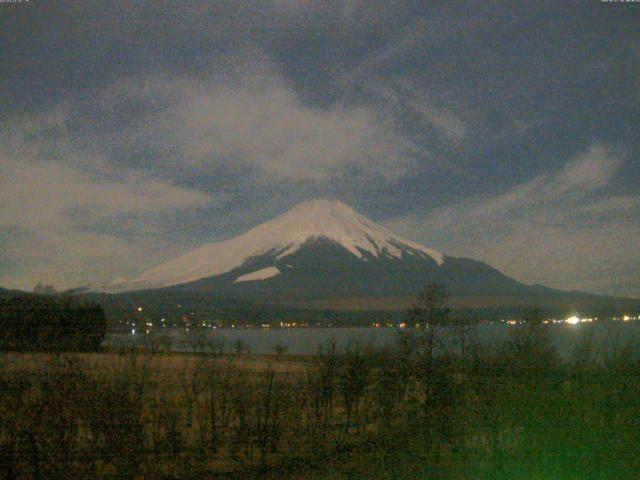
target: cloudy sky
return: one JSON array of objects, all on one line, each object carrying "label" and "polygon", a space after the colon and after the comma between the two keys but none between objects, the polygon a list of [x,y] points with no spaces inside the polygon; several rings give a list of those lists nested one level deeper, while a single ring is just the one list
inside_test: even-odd
[{"label": "cloudy sky", "polygon": [[452,255],[481,259],[523,282],[640,297],[640,4],[599,2],[444,2],[355,0],[191,1],[24,1],[0,4],[0,286],[30,289],[38,281],[65,288],[132,275],[205,242],[229,238],[307,198],[334,197],[403,235]]}]

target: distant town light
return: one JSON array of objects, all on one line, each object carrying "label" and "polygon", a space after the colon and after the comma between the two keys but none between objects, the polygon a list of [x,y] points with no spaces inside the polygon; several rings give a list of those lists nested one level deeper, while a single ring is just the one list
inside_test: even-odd
[{"label": "distant town light", "polygon": [[131,334],[134,335],[135,335],[135,328],[131,329]]},{"label": "distant town light", "polygon": [[143,309],[140,305],[137,309],[138,312],[142,312]]},{"label": "distant town light", "polygon": [[580,322],[580,318],[576,316],[571,316],[564,321],[572,325],[578,324]]}]

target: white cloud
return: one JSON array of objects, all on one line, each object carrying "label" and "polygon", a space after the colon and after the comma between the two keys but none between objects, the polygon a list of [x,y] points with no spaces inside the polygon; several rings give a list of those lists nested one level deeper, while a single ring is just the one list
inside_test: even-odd
[{"label": "white cloud", "polygon": [[[640,196],[604,197],[601,192],[614,179],[623,159],[604,144],[594,144],[589,149],[570,160],[557,172],[538,176],[503,193],[466,199],[419,215],[397,217],[386,223],[389,227],[433,246],[451,255],[466,256],[483,260],[522,281],[562,288],[581,289],[612,294],[640,296],[637,253],[640,249],[640,225],[628,221],[630,216],[640,217]],[[620,278],[622,283],[611,281]]]},{"label": "white cloud", "polygon": [[205,205],[212,200],[209,195],[177,186],[166,180],[152,177],[140,172],[128,172],[120,180],[108,181],[95,178],[71,166],[58,163],[45,163],[23,158],[19,162],[5,159],[2,160],[4,174],[0,181],[0,204],[3,211],[0,217],[0,226],[10,227],[37,228],[60,224],[65,213],[75,207],[90,207],[99,217],[116,217],[123,214],[143,214],[177,210]]},{"label": "white cloud", "polygon": [[234,60],[225,65],[224,74],[215,74],[205,80],[182,76],[155,76],[123,82],[107,90],[100,99],[105,106],[115,102],[139,102],[158,97],[164,98],[164,105],[131,132],[131,137],[176,153],[180,160],[205,171],[210,167],[243,165],[252,170],[261,181],[275,180],[324,182],[349,172],[392,180],[408,173],[414,165],[414,147],[397,130],[391,119],[373,109],[365,107],[334,106],[326,109],[315,108],[304,104],[289,84],[266,61],[254,61],[250,64]]},{"label": "white cloud", "polygon": [[[16,119],[3,133],[4,148],[0,148],[0,233],[6,232],[2,238],[3,255],[15,267],[0,271],[0,285],[29,289],[36,279],[65,288],[112,278],[113,270],[130,270],[132,265],[156,259],[167,243],[161,240],[157,217],[171,216],[178,212],[211,204],[214,200],[210,195],[179,186],[166,179],[156,177],[139,170],[121,170],[116,177],[102,170],[103,160],[79,149],[65,133],[65,108],[60,108],[46,114]],[[137,219],[128,224],[134,235],[145,236],[142,240],[126,240],[115,235],[124,217]],[[81,211],[89,223],[107,225],[111,231],[107,233],[87,230],[78,225],[77,216]],[[78,167],[86,163],[87,169]]]}]

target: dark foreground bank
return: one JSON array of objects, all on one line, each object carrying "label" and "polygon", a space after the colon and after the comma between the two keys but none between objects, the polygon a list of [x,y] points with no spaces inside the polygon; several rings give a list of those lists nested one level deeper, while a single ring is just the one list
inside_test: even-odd
[{"label": "dark foreground bank", "polygon": [[561,360],[542,324],[513,328],[508,339],[490,350],[470,344],[445,354],[437,354],[437,332],[415,331],[403,334],[392,348],[369,349],[353,343],[339,350],[327,345],[320,356],[292,363],[285,354],[269,359],[252,359],[247,355],[206,356],[144,353],[132,351],[106,354],[5,354],[0,368],[0,472],[4,478],[499,478],[633,478],[640,469],[640,365],[636,345],[629,344],[595,350],[585,338],[568,361]]}]

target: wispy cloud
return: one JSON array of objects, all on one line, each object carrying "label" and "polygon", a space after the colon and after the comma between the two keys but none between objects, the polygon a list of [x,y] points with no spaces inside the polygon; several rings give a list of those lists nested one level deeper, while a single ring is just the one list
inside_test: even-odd
[{"label": "wispy cloud", "polygon": [[469,198],[459,203],[431,212],[428,219],[430,227],[437,230],[452,228],[494,230],[493,221],[502,224],[505,220],[511,220],[513,216],[521,219],[524,214],[530,219],[541,218],[545,221],[573,212],[579,200],[604,187],[613,179],[623,159],[612,152],[610,148],[602,144],[594,144],[586,151],[567,162],[561,170],[554,173],[540,175],[523,184],[516,185],[505,193],[477,198]]},{"label": "wispy cloud", "polygon": [[443,139],[454,145],[460,144],[465,138],[468,132],[468,126],[465,121],[448,108],[437,105],[427,92],[419,88],[409,79],[404,78],[399,80],[385,83],[373,81],[365,82],[366,87],[375,95],[397,108],[410,112],[418,117],[422,127],[434,129]]},{"label": "wispy cloud", "polygon": [[368,54],[349,70],[338,75],[338,80],[344,85],[350,86],[357,85],[368,81],[378,72],[390,62],[402,58],[416,46],[419,42],[423,41],[426,27],[425,22],[421,19],[417,19],[416,21],[405,27],[381,47]]},{"label": "wispy cloud", "polygon": [[[65,287],[111,278],[113,268],[129,269],[137,263],[155,259],[161,248],[165,246],[162,217],[171,217],[179,212],[211,205],[214,201],[211,195],[180,186],[169,180],[138,170],[119,170],[116,175],[104,169],[104,160],[80,149],[64,134],[65,112],[63,108],[46,114],[17,119],[4,129],[0,160],[2,171],[0,178],[0,228],[3,256],[12,267],[0,272],[0,283],[28,288],[35,278]],[[80,221],[82,216],[88,217],[90,225],[106,225],[105,231],[88,228]],[[125,238],[119,234],[125,226],[134,238]]]},{"label": "wispy cloud", "polygon": [[399,33],[380,48],[367,55],[351,69],[337,75],[337,80],[346,93],[356,90],[363,90],[374,96],[387,108],[392,108],[401,114],[411,114],[419,118],[421,127],[435,131],[441,139],[458,147],[468,134],[469,127],[465,121],[450,108],[434,100],[434,94],[418,86],[407,76],[397,79],[381,79],[381,72],[391,63],[401,61],[418,47],[434,41],[434,32],[430,31],[425,21],[418,19]]},{"label": "wispy cloud", "polygon": [[[315,108],[304,104],[292,87],[268,61],[252,58],[250,62],[231,57],[225,65],[225,69],[204,78],[174,75],[149,76],[123,81],[104,91],[100,101],[107,106],[118,103],[143,105],[151,113],[126,132],[124,142],[143,142],[166,154],[166,161],[176,160],[205,171],[220,167],[238,168],[244,165],[257,181],[281,180],[322,182],[346,174],[392,180],[408,173],[414,162],[410,145],[396,127],[392,120],[374,109],[338,105],[327,108]],[[159,98],[164,99],[159,106],[154,103]]]},{"label": "wispy cloud", "polygon": [[[396,217],[387,223],[389,227],[442,249],[447,253],[481,259],[526,282],[541,283],[562,288],[581,288],[621,295],[626,294],[639,295],[637,270],[640,247],[640,223],[629,222],[630,218],[640,218],[640,196],[608,196],[602,193],[617,175],[624,161],[622,156],[607,145],[597,143],[568,161],[556,172],[540,175],[503,193],[469,198],[437,209],[427,210],[425,214]],[[613,278],[624,278],[622,284],[614,283]]]},{"label": "wispy cloud", "polygon": [[212,201],[211,197],[207,194],[180,187],[166,180],[154,177],[141,172],[129,172],[118,181],[107,181],[93,177],[67,165],[55,163],[47,164],[22,158],[18,161],[3,161],[4,175],[0,181],[0,201],[3,205],[0,226],[18,226],[26,228],[61,225],[64,212],[75,207],[90,208],[97,217],[116,217],[120,215],[169,212],[201,206]]}]

